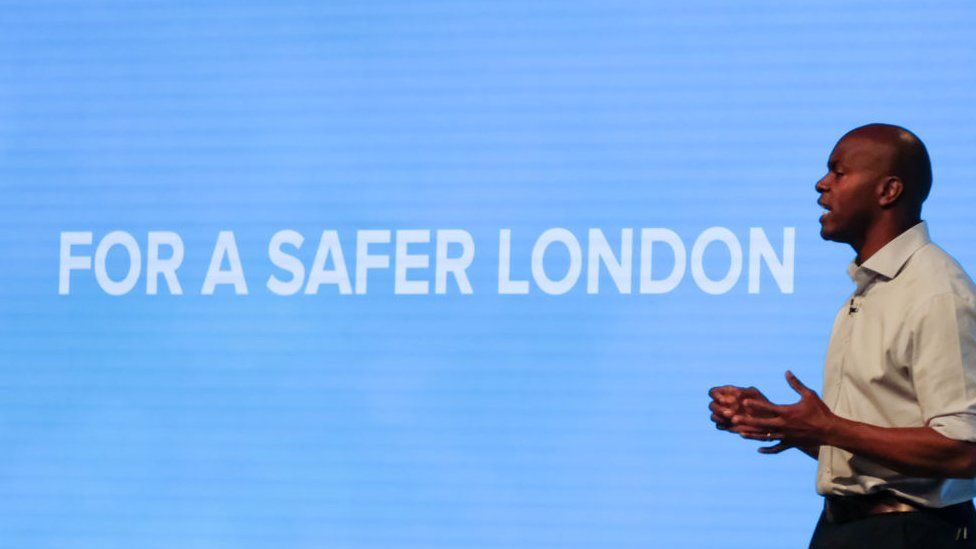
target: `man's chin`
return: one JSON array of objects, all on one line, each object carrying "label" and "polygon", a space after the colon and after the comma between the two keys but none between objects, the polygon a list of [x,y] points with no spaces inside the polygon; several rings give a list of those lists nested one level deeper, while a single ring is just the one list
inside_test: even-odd
[{"label": "man's chin", "polygon": [[824,225],[821,225],[820,235],[823,240],[836,242],[839,243],[850,243],[850,239],[841,232]]},{"label": "man's chin", "polygon": [[823,240],[840,242],[839,235],[834,231],[827,225],[821,223],[820,235]]}]

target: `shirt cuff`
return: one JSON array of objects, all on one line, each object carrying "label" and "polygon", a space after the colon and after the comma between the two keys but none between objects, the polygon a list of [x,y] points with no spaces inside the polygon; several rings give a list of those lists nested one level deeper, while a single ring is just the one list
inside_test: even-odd
[{"label": "shirt cuff", "polygon": [[927,426],[946,437],[951,439],[970,442],[976,442],[976,414],[968,413],[959,413],[933,417],[927,422]]}]

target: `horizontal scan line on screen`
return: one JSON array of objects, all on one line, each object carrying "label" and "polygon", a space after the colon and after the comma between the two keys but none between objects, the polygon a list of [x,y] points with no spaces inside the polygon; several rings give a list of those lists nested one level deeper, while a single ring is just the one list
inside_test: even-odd
[{"label": "horizontal scan line on screen", "polygon": [[[696,236],[689,249],[677,232],[666,228],[619,229],[618,246],[613,246],[602,229],[588,228],[583,244],[578,236],[566,228],[549,228],[536,237],[531,249],[521,245],[513,251],[513,229],[501,228],[492,247],[497,250],[497,283],[492,290],[501,295],[525,295],[535,291],[558,296],[585,285],[585,293],[662,294],[676,290],[689,270],[695,286],[704,293],[716,295],[729,292],[743,279],[744,245],[731,229],[712,226]],[[242,249],[250,253],[257,244],[270,272],[263,287],[273,295],[317,295],[324,285],[337,295],[368,294],[370,276],[382,291],[400,295],[469,294],[476,292],[468,275],[475,263],[475,240],[470,232],[461,229],[355,230],[353,246],[343,247],[338,230],[322,230],[313,257],[302,233],[288,229],[276,232],[267,243],[250,243]],[[106,233],[96,242],[92,231],[65,231],[60,233],[59,295],[71,295],[73,278],[93,277],[98,289],[108,295],[121,296],[133,292],[141,281],[147,295],[184,293],[179,276],[180,268],[204,275],[198,294],[212,295],[221,288],[236,295],[248,295],[249,287],[237,239],[233,231],[219,231],[208,261],[184,263],[184,239],[174,231],[148,231],[144,248],[131,233],[119,230]],[[794,287],[795,227],[782,228],[782,249],[777,253],[763,228],[751,227],[746,240],[747,292],[760,294],[761,267],[764,263],[780,294],[792,294]],[[600,284],[603,270],[609,275],[610,283]],[[347,257],[353,259],[351,271],[347,264]]]}]

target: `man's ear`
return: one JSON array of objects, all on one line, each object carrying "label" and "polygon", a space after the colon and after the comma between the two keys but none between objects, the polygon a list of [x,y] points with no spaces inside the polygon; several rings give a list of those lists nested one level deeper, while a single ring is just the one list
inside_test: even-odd
[{"label": "man's ear", "polygon": [[888,176],[879,183],[878,190],[878,203],[883,208],[887,208],[892,206],[897,202],[904,192],[904,184],[900,178],[892,176]]}]

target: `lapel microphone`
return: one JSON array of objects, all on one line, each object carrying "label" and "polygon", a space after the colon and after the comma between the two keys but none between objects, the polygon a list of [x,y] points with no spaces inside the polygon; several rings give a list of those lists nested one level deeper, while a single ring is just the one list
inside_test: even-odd
[{"label": "lapel microphone", "polygon": [[849,307],[848,314],[850,316],[859,311],[859,307],[855,306],[855,302],[853,297],[851,299]]}]

